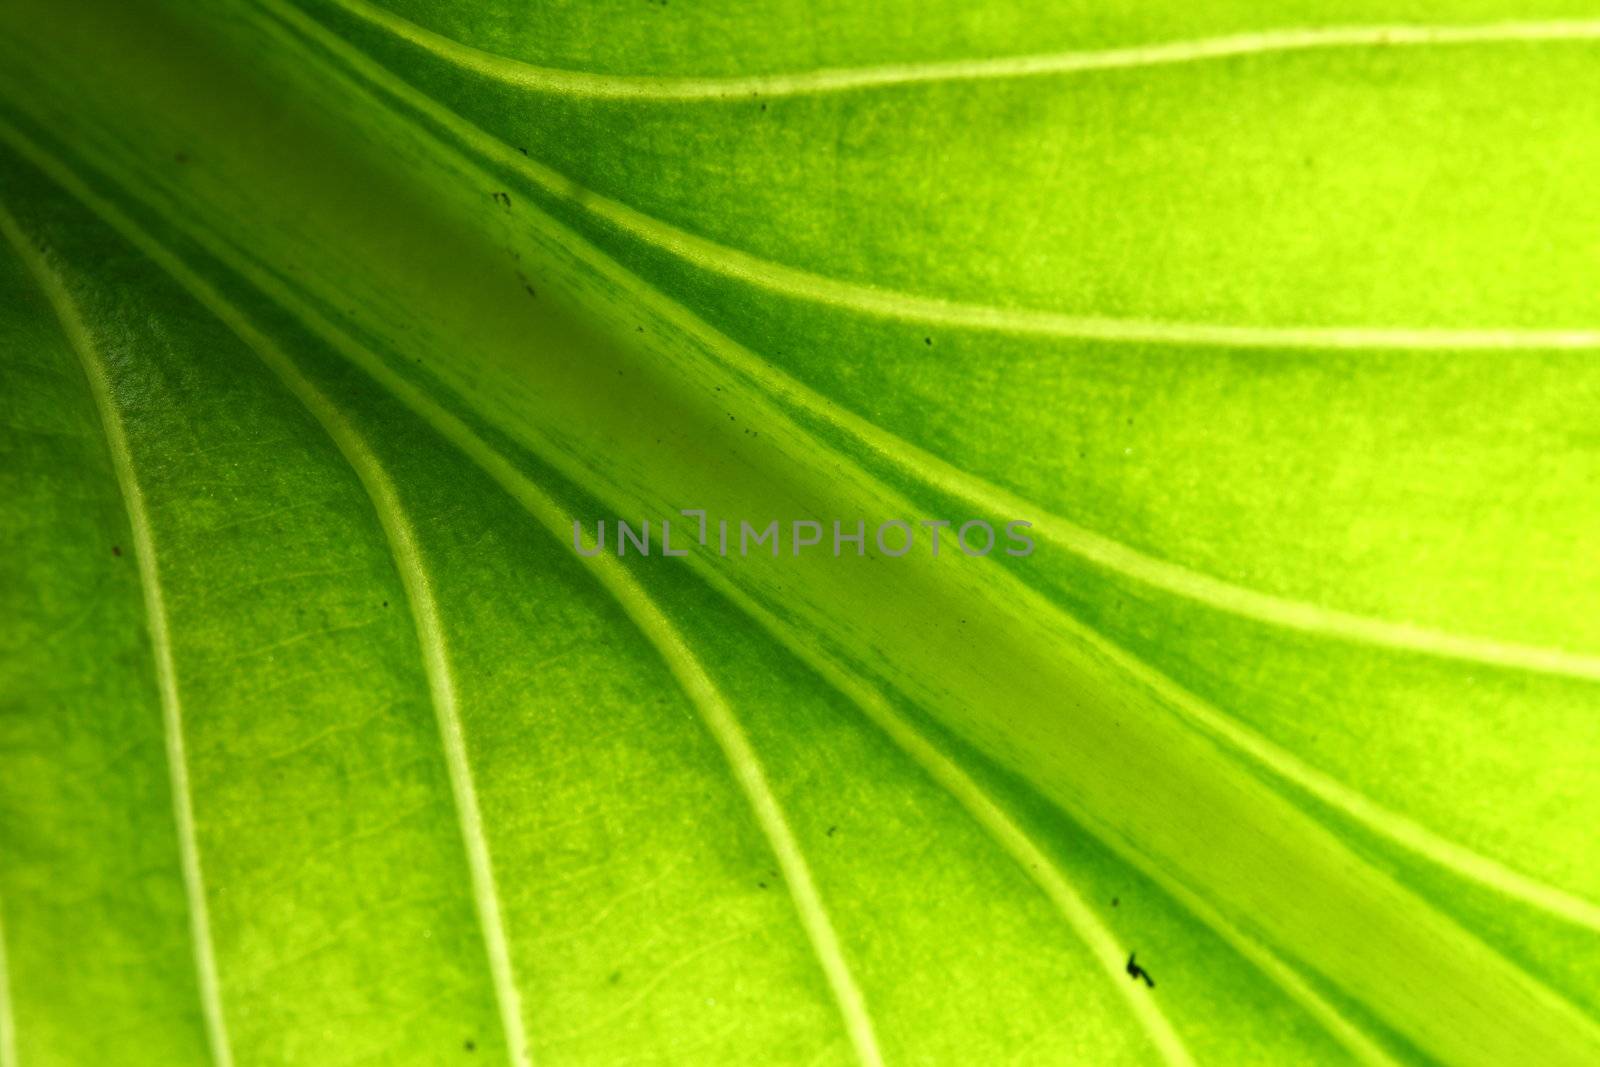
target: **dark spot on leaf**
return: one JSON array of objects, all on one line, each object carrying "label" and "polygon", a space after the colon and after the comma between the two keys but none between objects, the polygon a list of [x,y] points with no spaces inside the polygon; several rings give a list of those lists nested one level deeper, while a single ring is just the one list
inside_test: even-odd
[{"label": "dark spot on leaf", "polygon": [[518,151],[525,156],[529,155],[528,154],[528,150],[524,147],[518,146]]},{"label": "dark spot on leaf", "polygon": [[615,985],[619,983],[622,977],[622,973],[620,970],[612,972],[608,979],[611,984]]},{"label": "dark spot on leaf", "polygon": [[1114,908],[1119,906],[1119,898],[1112,898],[1111,904]]},{"label": "dark spot on leaf", "polygon": [[122,553],[120,546],[116,545],[112,545],[112,552],[113,556],[117,557],[121,557]]},{"label": "dark spot on leaf", "polygon": [[826,832],[827,836],[831,838],[835,834],[837,830],[837,826],[836,825],[832,826],[829,826]]},{"label": "dark spot on leaf", "polygon": [[463,1045],[464,1050],[470,1053],[475,1051],[476,1045],[472,1039],[467,1039]]},{"label": "dark spot on leaf", "polygon": [[1155,984],[1150,974],[1136,962],[1136,954],[1131,952],[1126,967],[1128,974],[1136,980],[1142,979],[1146,983],[1147,987],[1154,988]]},{"label": "dark spot on leaf", "polygon": [[177,151],[173,157],[174,161],[180,165],[184,165],[188,163],[190,159],[189,155],[183,151]]},{"label": "dark spot on leaf", "polygon": [[932,345],[931,337],[925,337],[925,345],[930,346]]},{"label": "dark spot on leaf", "polygon": [[763,889],[767,889],[767,884],[764,880],[758,883],[759,887]]}]

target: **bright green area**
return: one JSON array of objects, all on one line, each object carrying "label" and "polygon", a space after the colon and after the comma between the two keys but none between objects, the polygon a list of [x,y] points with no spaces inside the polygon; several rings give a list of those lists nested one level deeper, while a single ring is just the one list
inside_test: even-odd
[{"label": "bright green area", "polygon": [[[1451,11],[1145,9],[1113,15],[1056,6],[618,6],[395,5],[391,19],[333,0],[180,4],[19,0],[0,16],[4,518],[0,749],[0,1067],[87,1063],[1575,1063],[1599,1059],[1600,826],[1600,587],[1595,286],[1596,29],[1548,24],[1542,40],[1353,45],[1012,77],[971,76],[733,99],[640,100],[516,82],[516,64],[625,75],[782,74],[1142,45],[1248,32],[1415,22],[1457,27],[1584,14],[1461,4]],[[691,559],[585,563],[570,551],[570,518],[657,517],[694,505],[728,518],[1032,518],[1042,546],[1031,559]],[[1231,328],[1236,344],[1149,335],[1148,324]],[[1406,330],[1329,346],[1296,328]],[[1112,320],[1111,338],[1074,335],[1080,319]]]}]

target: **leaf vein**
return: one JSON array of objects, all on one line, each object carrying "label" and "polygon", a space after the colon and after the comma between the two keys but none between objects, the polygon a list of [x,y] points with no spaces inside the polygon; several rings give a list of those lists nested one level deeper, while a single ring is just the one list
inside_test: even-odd
[{"label": "leaf vein", "polygon": [[183,718],[171,640],[150,521],[131,450],[116,404],[109,373],[64,283],[42,254],[35,252],[19,224],[7,209],[0,205],[0,232],[16,251],[54,311],[67,340],[81,364],[99,418],[132,533],[134,551],[144,599],[162,712],[166,755],[197,982],[211,1056],[217,1067],[232,1067],[233,1060],[222,1001],[216,956],[211,932],[185,748]]},{"label": "leaf vein", "polygon": [[13,999],[6,941],[6,928],[4,916],[3,902],[0,902],[0,1067],[17,1067],[15,1007]]},{"label": "leaf vein", "polygon": [[467,856],[475,908],[477,912],[508,1057],[514,1067],[531,1067],[533,1062],[490,849],[475,786],[444,629],[433,590],[412,525],[394,483],[366,441],[332,401],[303,374],[292,360],[220,297],[211,308],[278,377],[328,434],[368,495],[386,539],[409,604],[449,776],[460,836]]},{"label": "leaf vein", "polygon": [[1031,77],[1188,64],[1261,54],[1405,47],[1439,47],[1483,44],[1592,41],[1600,38],[1600,19],[1498,21],[1481,24],[1424,25],[1411,23],[1286,28],[1138,45],[987,58],[943,60],[769,74],[714,76],[615,75],[545,67],[478,49],[418,25],[369,0],[333,0],[342,10],[458,67],[520,88],[554,94],[615,100],[710,101],[817,94],[908,85]]}]

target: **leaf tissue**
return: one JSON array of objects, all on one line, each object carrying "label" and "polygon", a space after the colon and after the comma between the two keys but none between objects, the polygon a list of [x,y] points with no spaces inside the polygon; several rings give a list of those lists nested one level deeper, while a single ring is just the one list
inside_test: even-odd
[{"label": "leaf tissue", "polygon": [[1600,202],[1600,12],[1581,3],[1238,4],[783,0],[4,0],[0,42],[0,1065],[983,1065],[1600,1064]]}]

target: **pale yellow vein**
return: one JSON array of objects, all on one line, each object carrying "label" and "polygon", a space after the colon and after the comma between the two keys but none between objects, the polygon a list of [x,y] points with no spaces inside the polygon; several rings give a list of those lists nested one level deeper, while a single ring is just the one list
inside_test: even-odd
[{"label": "pale yellow vein", "polygon": [[8,960],[3,902],[0,902],[0,1067],[18,1067],[16,1036],[15,1010],[11,988],[11,980]]},{"label": "pale yellow vein", "polygon": [[461,717],[446,633],[415,532],[394,483],[365,440],[325,394],[300,372],[295,362],[201,280],[191,275],[181,280],[271,368],[330,436],[369,496],[383,530],[409,602],[448,771],[460,835],[468,862],[473,894],[508,1056],[514,1067],[531,1067],[533,1061],[499,892]]},{"label": "pale yellow vein", "polygon": [[183,712],[152,530],[145,499],[107,369],[61,278],[33,245],[9,211],[0,206],[0,233],[10,242],[46,296],[86,376],[127,513],[141,583],[163,717],[166,754],[197,982],[211,1055],[217,1067],[232,1067],[233,1057],[226,1024],[199,849],[184,735]]},{"label": "pale yellow vein", "polygon": [[1479,24],[1388,24],[1282,28],[1175,41],[975,59],[955,59],[782,73],[720,76],[620,75],[545,67],[481,50],[418,25],[369,0],[334,0],[345,11],[464,70],[524,89],[560,95],[618,100],[713,101],[829,93],[917,84],[1020,78],[1187,64],[1261,54],[1382,48],[1435,47],[1511,43],[1592,41],[1600,37],[1600,19],[1502,21]]}]

